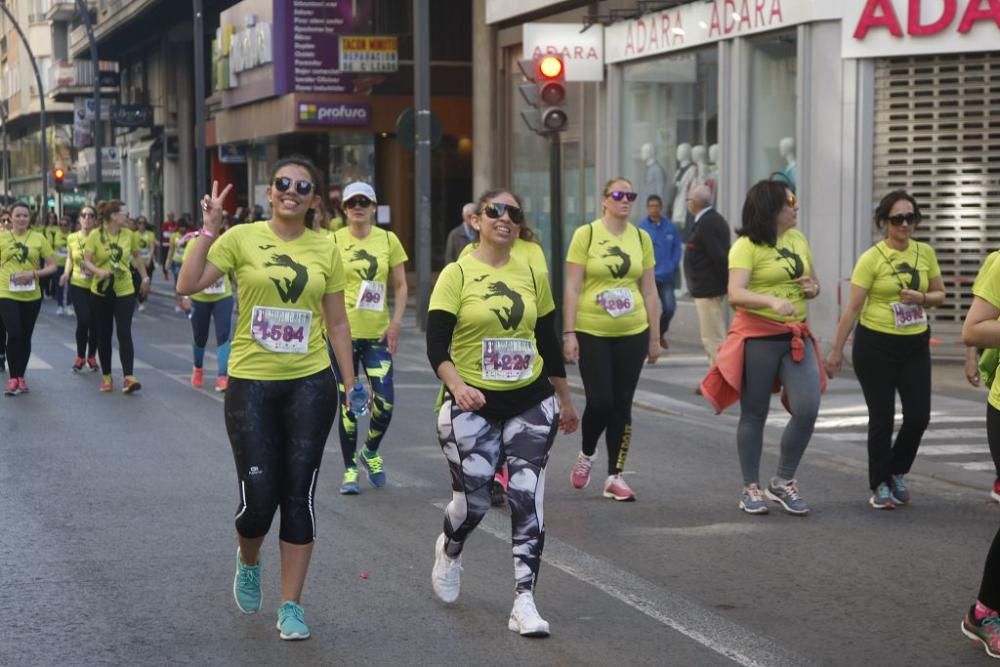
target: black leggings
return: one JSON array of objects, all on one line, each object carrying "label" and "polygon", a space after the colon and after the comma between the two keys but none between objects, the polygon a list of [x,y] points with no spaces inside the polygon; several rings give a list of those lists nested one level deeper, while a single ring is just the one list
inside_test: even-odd
[{"label": "black leggings", "polygon": [[225,396],[225,421],[238,474],[240,498],[235,520],[236,530],[244,538],[258,538],[267,535],[277,507],[281,506],[280,539],[287,543],[303,545],[314,542],[316,531],[314,500],[317,478],[326,441],[337,413],[338,393],[332,369],[328,368],[311,376],[289,380],[263,381],[231,378]]},{"label": "black leggings", "polygon": [[119,350],[119,355],[124,375],[129,376],[133,374],[134,358],[134,350],[131,330],[133,314],[135,307],[135,295],[119,296],[101,296],[91,293],[91,313],[97,333],[97,349],[102,375],[111,375],[112,336],[116,327]]},{"label": "black leggings", "polygon": [[[869,486],[874,490],[880,483],[889,483],[891,476],[908,473],[914,461],[924,432],[929,424],[931,404],[931,365],[929,347],[929,331],[913,335],[894,335],[874,331],[858,324],[855,331],[852,358],[856,375],[861,385],[869,413],[868,432]],[[902,423],[893,444],[895,398],[897,391],[901,401],[903,416]]]},{"label": "black leggings", "polygon": [[7,352],[10,378],[24,378],[31,352],[31,341],[35,325],[40,311],[42,300],[22,301],[0,298],[0,318],[3,322],[7,336]]},{"label": "black leggings", "polygon": [[88,288],[70,285],[70,297],[74,310],[77,323],[75,334],[77,350],[77,357],[84,358],[94,357],[97,349],[97,336],[96,325],[91,312],[91,294]]},{"label": "black leggings", "polygon": [[[982,581],[978,597],[979,602],[994,610],[1000,610],[1000,530],[997,530],[986,559]],[[987,409],[987,433],[991,451],[995,451],[1000,448],[1000,411],[988,404]]]},{"label": "black leggings", "polygon": [[589,456],[593,456],[601,433],[605,432],[608,455],[608,475],[620,473],[624,468],[630,444],[632,402],[644,361],[648,353],[649,329],[640,333],[621,337],[600,337],[578,332],[580,374],[585,388],[586,404],[582,419],[582,451]]}]

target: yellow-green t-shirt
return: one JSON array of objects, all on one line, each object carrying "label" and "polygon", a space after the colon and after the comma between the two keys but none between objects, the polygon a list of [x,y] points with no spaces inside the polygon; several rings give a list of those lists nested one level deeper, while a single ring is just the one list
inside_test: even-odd
[{"label": "yellow-green t-shirt", "polygon": [[345,300],[353,339],[380,339],[388,327],[390,319],[388,304],[388,285],[391,269],[405,262],[408,258],[399,239],[393,232],[372,226],[367,237],[359,239],[352,234],[350,228],[341,228],[333,234],[346,274]]},{"label": "yellow-green t-shirt", "polygon": [[229,371],[232,377],[254,380],[282,380],[306,377],[329,368],[331,364],[324,335],[322,301],[325,295],[343,291],[345,286],[344,269],[334,240],[308,229],[294,241],[285,241],[274,234],[267,221],[236,225],[217,239],[210,249],[207,259],[224,274],[234,274],[238,287],[240,312],[231,352]]},{"label": "yellow-green t-shirt", "polygon": [[[520,238],[516,238],[511,248],[511,256],[518,259],[527,264],[533,269],[537,278],[547,277],[549,273],[544,252],[540,244],[532,241],[526,241]],[[458,257],[460,258],[464,257],[478,248],[479,242],[465,244]]]},{"label": "yellow-green t-shirt", "polygon": [[[94,229],[88,236],[84,248],[85,254],[93,254],[93,264],[99,269],[111,271],[113,275],[114,291],[115,296],[124,297],[135,293],[130,270],[132,258],[136,251],[135,233],[128,229],[122,227],[116,236],[102,228]],[[102,296],[108,288],[108,280],[91,280],[91,292]]]},{"label": "yellow-green t-shirt", "polygon": [[[214,303],[232,296],[232,288],[230,279],[228,274],[224,274],[215,284],[205,290],[191,295],[191,300],[203,303]],[[196,231],[193,238],[188,243],[188,248],[200,234]]]},{"label": "yellow-green t-shirt", "polygon": [[752,292],[774,296],[789,301],[797,313],[791,316],[781,316],[771,308],[745,309],[750,313],[774,321],[783,322],[802,321],[806,320],[806,299],[797,279],[810,274],[813,260],[808,243],[804,235],[796,229],[790,229],[780,236],[774,246],[754,244],[747,236],[741,236],[731,247],[728,260],[730,269],[745,269],[751,272],[747,288]]},{"label": "yellow-green t-shirt", "polygon": [[140,257],[145,264],[149,264],[154,250],[156,246],[155,237],[153,231],[148,230],[141,232],[135,232],[136,236],[137,248]]},{"label": "yellow-green t-shirt", "polygon": [[495,268],[470,255],[447,265],[439,275],[430,299],[429,310],[441,310],[455,315],[457,320],[452,339],[451,356],[459,374],[467,384],[483,389],[501,391],[523,388],[538,380],[543,370],[543,360],[538,353],[534,332],[537,319],[552,312],[555,308],[548,281],[535,275],[529,265],[513,257],[501,268]]},{"label": "yellow-green t-shirt", "polygon": [[892,248],[883,240],[864,252],[857,262],[851,277],[851,284],[867,290],[868,294],[860,316],[860,323],[866,328],[883,333],[902,335],[912,335],[924,333],[928,328],[927,323],[897,328],[897,318],[893,305],[899,302],[899,292],[905,288],[927,293],[930,281],[941,275],[935,252],[929,245],[915,241],[910,243],[905,251],[898,251]]},{"label": "yellow-green t-shirt", "polygon": [[[1000,309],[1000,262],[996,261],[997,252],[988,257],[973,286],[973,294],[989,303],[996,308]],[[1000,381],[995,380],[991,386],[988,401],[996,409],[1000,410]]]},{"label": "yellow-green t-shirt", "polygon": [[973,294],[975,294],[977,287],[981,285],[985,279],[993,265],[1000,256],[1000,249],[989,254],[985,259],[973,283]]},{"label": "yellow-green t-shirt", "polygon": [[46,236],[53,250],[59,259],[64,262],[68,254],[68,249],[67,244],[68,234],[62,230],[60,226],[49,226],[46,230]]},{"label": "yellow-green t-shirt", "polygon": [[575,331],[601,337],[621,337],[640,333],[648,328],[647,314],[641,290],[641,276],[655,265],[653,245],[648,233],[629,223],[619,237],[610,233],[600,219],[588,224],[575,230],[568,250],[567,262],[585,266],[584,282],[577,306]]},{"label": "yellow-green t-shirt", "polygon": [[85,269],[83,264],[84,260],[84,249],[87,238],[82,231],[78,231],[69,235],[67,239],[67,245],[72,267],[72,273],[70,279],[70,285],[89,290],[91,288],[92,276]]},{"label": "yellow-green t-shirt", "polygon": [[10,230],[0,232],[0,298],[26,302],[41,299],[39,279],[35,278],[33,288],[27,289],[23,286],[15,286],[15,291],[11,290],[11,275],[31,271],[38,269],[43,261],[53,256],[54,252],[49,242],[42,233],[30,229],[22,236],[17,236]]},{"label": "yellow-green t-shirt", "polygon": [[182,264],[187,245],[192,240],[195,238],[192,232],[187,232],[183,235],[176,231],[172,236],[170,242],[173,248],[172,263]]}]

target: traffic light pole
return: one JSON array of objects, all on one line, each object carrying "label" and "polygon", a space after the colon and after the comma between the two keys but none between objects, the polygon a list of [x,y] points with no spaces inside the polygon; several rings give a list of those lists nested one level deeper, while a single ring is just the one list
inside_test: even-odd
[{"label": "traffic light pole", "polygon": [[550,137],[550,158],[549,162],[550,180],[550,224],[552,247],[551,280],[552,291],[556,306],[556,317],[557,327],[561,332],[562,326],[563,289],[564,279],[563,241],[562,190],[562,166],[561,137],[560,132],[551,132]]}]

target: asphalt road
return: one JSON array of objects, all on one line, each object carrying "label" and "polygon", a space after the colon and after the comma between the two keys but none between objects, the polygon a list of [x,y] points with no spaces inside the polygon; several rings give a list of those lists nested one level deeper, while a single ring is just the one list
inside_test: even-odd
[{"label": "asphalt road", "polygon": [[[914,503],[893,512],[874,512],[867,504],[863,401],[852,379],[832,382],[815,437],[799,472],[801,489],[814,510],[809,517],[743,515],[737,508],[741,483],[734,441],[736,412],[715,417],[692,391],[705,367],[695,349],[676,345],[658,366],[647,369],[637,399],[628,475],[639,502],[621,505],[600,497],[601,453],[590,489],[574,491],[567,480],[580,437],[559,436],[547,471],[545,559],[535,599],[553,634],[546,640],[523,639],[505,628],[513,595],[508,516],[493,510],[466,546],[461,599],[449,608],[435,599],[429,583],[433,546],[450,493],[447,467],[436,441],[432,409],[436,384],[425,360],[421,335],[409,326],[396,361],[396,417],[383,445],[390,485],[349,498],[336,494],[342,470],[334,432],[319,484],[316,507],[319,535],[303,601],[314,638],[302,643],[281,642],[274,627],[279,585],[276,535],[268,538],[263,553],[264,608],[257,616],[239,614],[231,597],[235,544],[232,520],[238,497],[219,395],[190,388],[190,325],[161,298],[136,318],[137,372],[145,388],[135,396],[99,394],[97,376],[72,374],[72,318],[57,318],[47,302],[35,336],[35,352],[27,378],[33,392],[0,403],[0,665],[187,665],[279,664],[492,665],[977,665],[987,657],[959,633],[961,617],[977,590],[982,564],[1000,514],[987,492],[993,475],[985,448],[983,394],[943,388],[935,397],[931,431],[910,480]],[[776,429],[771,429],[762,472],[768,474],[776,462]],[[215,378],[210,356],[205,386]]]}]

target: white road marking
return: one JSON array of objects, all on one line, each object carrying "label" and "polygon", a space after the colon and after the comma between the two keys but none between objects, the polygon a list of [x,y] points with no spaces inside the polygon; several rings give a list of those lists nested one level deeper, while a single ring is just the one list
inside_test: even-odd
[{"label": "white road marking", "polygon": [[981,461],[979,462],[957,463],[953,462],[949,462],[950,465],[970,471],[994,471],[995,467],[993,461]]},{"label": "white road marking", "polygon": [[988,445],[957,445],[922,445],[918,450],[918,455],[933,456],[965,455],[972,454],[988,454],[990,450]]},{"label": "white road marking", "polygon": [[[922,441],[933,440],[956,440],[965,442],[986,440],[985,424],[982,428],[927,430],[922,437]],[[846,441],[867,442],[867,432],[845,432],[843,433],[826,433],[821,436],[825,438],[838,441]]]},{"label": "white road marking", "polygon": [[[119,355],[117,347],[114,347],[112,351],[112,366],[113,370],[122,370]],[[135,357],[133,364],[135,369],[152,370],[153,366]],[[72,351],[75,356],[76,346],[72,343],[63,343],[64,347]]]},{"label": "white road marking", "polygon": [[628,529],[627,533],[638,536],[706,537],[732,536],[759,533],[767,528],[764,522],[757,521],[740,523],[735,522],[710,524],[695,526],[669,527],[637,527]]},{"label": "white road marking", "polygon": [[[846,417],[822,418],[817,419],[815,429],[819,430],[834,429],[849,427],[865,426],[869,423],[867,414],[862,416]],[[945,415],[932,413],[931,424],[967,424],[971,421],[977,421],[981,419],[980,415],[973,416],[965,415]],[[769,424],[786,424],[789,420],[787,414],[779,417],[772,415],[768,419]],[[895,421],[901,422],[902,416],[897,414]]]},{"label": "white road marking", "polygon": [[36,355],[32,353],[28,360],[27,370],[52,370],[52,366]]}]

